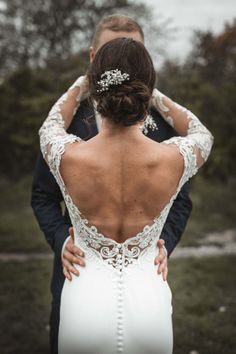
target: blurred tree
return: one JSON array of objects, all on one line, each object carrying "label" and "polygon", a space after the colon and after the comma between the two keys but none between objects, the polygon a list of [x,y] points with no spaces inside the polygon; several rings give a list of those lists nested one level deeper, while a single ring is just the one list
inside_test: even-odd
[{"label": "blurred tree", "polygon": [[[111,6],[118,3],[120,7],[130,6],[128,1],[110,1],[106,8],[104,1],[83,1],[84,6],[83,11],[89,11],[89,3],[92,10],[85,17],[81,17],[78,25],[75,18],[69,16],[69,11],[76,12],[77,7],[73,7],[71,1],[63,1],[56,0],[24,2],[23,0],[12,0],[8,2],[4,1],[5,9],[0,17],[0,29],[5,21],[6,27],[0,35],[0,46],[1,52],[0,59],[5,75],[0,86],[0,146],[2,154],[1,172],[10,177],[19,177],[24,174],[32,171],[38,148],[37,132],[50,107],[56,99],[77,76],[84,73],[88,64],[88,54],[79,47],[83,41],[78,41],[79,35],[85,42],[85,36],[91,36],[93,25],[106,11],[113,11]],[[213,153],[203,172],[209,176],[214,176],[225,180],[236,173],[236,166],[234,160],[234,153],[236,149],[236,126],[235,122],[236,100],[236,87],[235,83],[236,65],[236,21],[226,26],[222,33],[215,35],[210,32],[196,32],[192,52],[184,64],[179,65],[170,61],[166,62],[159,74],[159,85],[164,92],[177,101],[187,106],[192,110],[208,125],[215,137],[215,143]],[[65,21],[65,27],[52,34],[61,18]],[[58,3],[60,9],[59,14],[53,6]],[[6,76],[7,70],[17,68]],[[63,5],[67,9],[63,18]],[[88,29],[84,30],[86,23],[90,23]],[[53,15],[51,19],[48,13],[49,9]],[[136,11],[141,11],[142,7],[137,7]],[[47,24],[43,23],[46,17]],[[6,22],[9,15],[10,21]],[[15,16],[11,15],[10,9]],[[81,5],[82,1],[77,1]]]},{"label": "blurred tree", "polygon": [[35,159],[39,150],[38,130],[41,124],[46,117],[49,109],[56,100],[62,93],[73,81],[78,76],[84,74],[88,64],[87,55],[82,55],[73,56],[65,61],[57,61],[57,68],[62,70],[60,75],[55,76],[55,71],[48,68],[34,70],[26,66],[19,69],[7,77],[0,86],[0,104],[1,108],[0,117],[0,148],[2,152],[1,159],[1,174],[16,179],[27,173],[31,173],[35,163]]},{"label": "blurred tree", "polygon": [[224,82],[236,77],[236,67],[235,63],[236,59],[236,19],[230,24],[226,24],[223,32],[215,36],[210,32],[196,32],[194,49],[190,55],[188,62],[191,68],[196,68],[204,79],[210,81],[216,87],[220,86]]},{"label": "blurred tree", "polygon": [[207,125],[213,133],[215,140],[214,149],[209,162],[204,170],[207,174],[224,180],[236,174],[235,154],[236,146],[236,123],[235,119],[236,105],[236,21],[226,25],[222,33],[215,35],[210,32],[196,32],[193,49],[186,62],[182,65],[178,65],[172,62],[166,62],[160,74],[160,84],[163,90],[177,101],[186,105],[195,112]]},{"label": "blurred tree", "polygon": [[85,73],[88,63],[88,49],[95,26],[102,17],[114,13],[124,13],[138,19],[141,24],[146,26],[155,36],[155,43],[157,37],[161,39],[168,31],[166,22],[162,20],[153,22],[152,11],[144,4],[130,0],[113,0],[109,1],[101,0],[34,0],[30,1],[18,0],[0,0],[0,103],[1,107],[0,116],[0,145],[2,153],[1,173],[11,177],[19,177],[24,174],[32,171],[38,150],[37,132],[40,125],[45,118],[50,107],[56,99],[77,76]]},{"label": "blurred tree", "polygon": [[141,3],[128,0],[112,0],[108,1],[102,0],[97,1],[93,0],[33,0],[29,1],[21,0],[1,0],[0,7],[0,74],[3,75],[22,65],[38,66],[43,67],[47,64],[47,61],[54,58],[67,59],[73,54],[77,54],[81,49],[88,48],[95,26],[102,17],[117,12],[131,14],[140,20],[144,19],[156,29],[159,30],[158,26],[150,20],[152,14],[149,8],[145,5]]}]

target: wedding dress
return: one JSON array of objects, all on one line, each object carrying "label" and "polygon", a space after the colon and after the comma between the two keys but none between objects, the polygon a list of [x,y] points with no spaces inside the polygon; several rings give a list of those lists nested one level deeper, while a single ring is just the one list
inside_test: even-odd
[{"label": "wedding dress", "polygon": [[[66,188],[60,173],[60,159],[65,149],[65,145],[80,140],[77,136],[65,133],[63,117],[60,113],[60,105],[68,99],[65,93],[54,106],[39,132],[42,151],[62,191],[74,230],[75,245],[79,247],[85,252],[86,266],[79,269],[80,273],[79,277],[72,275],[72,281],[65,280],[61,298],[59,337],[59,354],[171,354],[173,347],[172,318],[172,295],[168,284],[157,271],[154,259],[157,253],[157,242],[170,209],[180,189],[187,180],[197,172],[196,158],[193,147],[197,146],[201,151],[202,157],[206,160],[211,149],[212,138],[209,132],[191,112],[187,111],[189,122],[188,136],[184,137],[175,137],[163,142],[167,144],[176,144],[184,160],[184,171],[175,193],[159,215],[154,219],[152,224],[144,227],[142,231],[122,243],[118,243],[101,233],[82,216],[80,210],[74,203]],[[167,120],[171,123],[170,116]],[[161,106],[162,102],[156,102]]]}]

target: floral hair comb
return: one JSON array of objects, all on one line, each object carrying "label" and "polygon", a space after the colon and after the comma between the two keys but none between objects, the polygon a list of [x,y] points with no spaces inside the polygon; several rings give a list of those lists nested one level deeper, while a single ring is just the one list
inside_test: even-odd
[{"label": "floral hair comb", "polygon": [[115,85],[120,85],[125,81],[131,80],[129,74],[125,73],[126,72],[122,73],[120,70],[116,69],[113,69],[115,70],[109,70],[104,72],[101,76],[101,80],[96,83],[101,87],[101,88],[97,90],[98,93],[106,91],[108,91],[110,86]]}]

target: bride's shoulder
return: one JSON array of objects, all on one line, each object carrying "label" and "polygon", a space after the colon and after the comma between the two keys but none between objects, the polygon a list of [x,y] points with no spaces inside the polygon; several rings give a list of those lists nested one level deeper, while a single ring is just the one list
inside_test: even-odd
[{"label": "bride's shoulder", "polygon": [[169,143],[163,142],[159,144],[159,148],[161,152],[162,156],[165,161],[170,167],[171,168],[175,170],[182,170],[184,166],[184,160],[179,148],[178,144],[171,142]]},{"label": "bride's shoulder", "polygon": [[163,142],[159,143],[153,140],[149,142],[149,147],[147,151],[149,160],[152,161],[152,165],[156,168],[159,169],[160,167],[163,168],[171,173],[174,171],[182,171],[184,162],[179,150],[178,146],[174,144],[167,144]]}]

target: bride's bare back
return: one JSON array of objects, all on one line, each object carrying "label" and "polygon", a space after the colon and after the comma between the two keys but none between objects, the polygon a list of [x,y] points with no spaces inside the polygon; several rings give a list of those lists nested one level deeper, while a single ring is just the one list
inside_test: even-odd
[{"label": "bride's bare back", "polygon": [[[104,45],[96,55],[88,73],[88,79],[80,77],[58,101],[51,110],[47,119],[41,130],[41,143],[43,154],[60,182],[59,172],[65,183],[68,193],[85,218],[101,232],[106,236],[120,242],[137,234],[145,225],[152,224],[153,220],[169,202],[171,197],[175,194],[184,170],[183,150],[188,150],[192,157],[187,163],[187,174],[190,178],[206,160],[210,151],[212,142],[211,135],[207,130],[190,111],[178,105],[156,90],[153,91],[156,75],[150,56],[142,44],[132,40],[119,38]],[[84,94],[88,92],[88,84],[91,98],[97,103],[96,109],[101,115],[103,122],[101,133],[87,142],[77,141],[77,137],[68,135],[65,130],[71,123],[75,110]],[[150,102],[175,129],[180,136],[186,136],[186,140],[174,141],[178,144],[159,144],[144,136],[139,128],[146,117]],[[116,69],[107,71],[107,68],[118,67],[121,58],[126,71]]]},{"label": "bride's bare back", "polygon": [[175,191],[183,170],[183,161],[180,155],[166,145],[157,143],[146,137],[140,132],[137,127],[127,128],[131,131],[125,134],[121,133],[114,135],[102,133],[87,142],[69,145],[61,161],[61,171],[67,190],[75,204],[90,223],[97,227],[99,231],[108,237],[120,242],[138,233],[146,224],[151,224],[168,202]]}]

